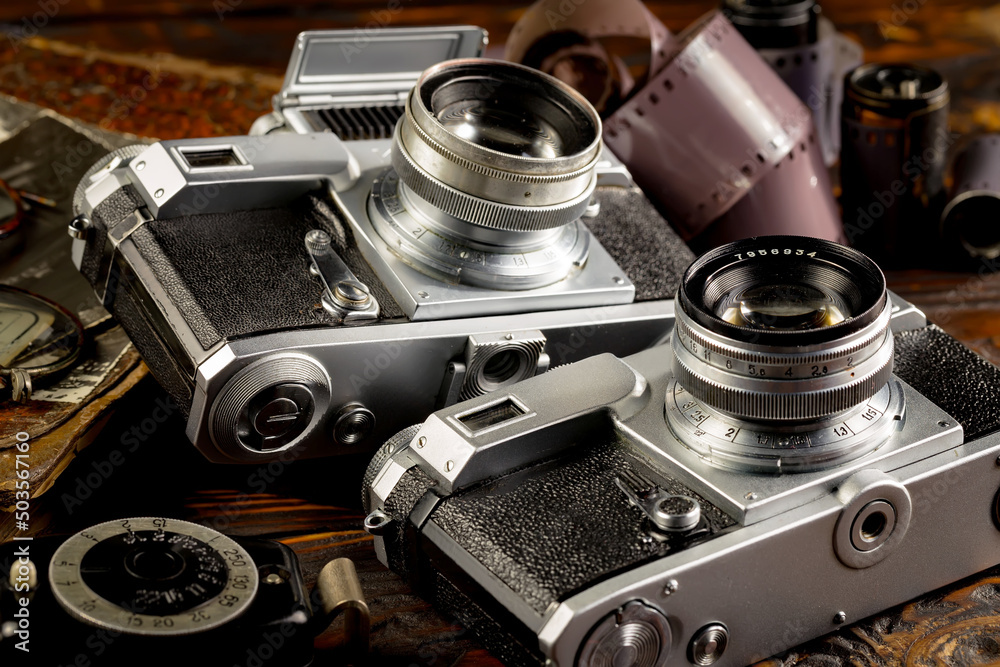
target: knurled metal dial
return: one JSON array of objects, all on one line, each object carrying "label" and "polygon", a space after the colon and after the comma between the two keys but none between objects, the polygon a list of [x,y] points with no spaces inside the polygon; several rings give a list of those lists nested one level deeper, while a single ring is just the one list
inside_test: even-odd
[{"label": "knurled metal dial", "polygon": [[589,174],[582,174],[588,180],[581,193],[566,201],[553,204],[537,205],[527,196],[523,197],[524,205],[516,205],[471,195],[450,186],[432,176],[419,166],[402,146],[398,136],[392,148],[392,164],[404,184],[415,194],[435,208],[464,221],[484,227],[506,231],[536,231],[557,228],[580,218],[585,212],[596,185],[596,176],[591,165]]},{"label": "knurled metal dial", "polygon": [[675,358],[674,372],[680,383],[696,398],[719,410],[737,418],[786,422],[819,419],[848,410],[871,399],[891,378],[893,357],[893,338],[889,325],[891,305],[888,300],[878,317],[871,325],[831,347],[818,346],[816,350],[805,348],[783,348],[731,342],[696,323],[683,309],[678,309],[677,321],[671,343]]},{"label": "knurled metal dial", "polygon": [[371,513],[371,488],[386,462],[398,450],[409,443],[420,429],[423,424],[416,424],[408,427],[395,434],[384,444],[377,449],[373,458],[369,464],[363,477],[362,492],[362,505],[366,514]]}]

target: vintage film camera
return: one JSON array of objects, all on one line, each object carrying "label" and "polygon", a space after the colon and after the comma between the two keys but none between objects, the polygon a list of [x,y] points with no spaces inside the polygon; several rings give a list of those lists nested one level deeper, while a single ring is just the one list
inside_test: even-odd
[{"label": "vintage film camera", "polygon": [[[628,171],[602,151],[600,119],[589,104],[567,85],[525,66],[473,58],[444,61],[419,74],[407,68],[478,51],[485,37],[481,29],[386,31],[359,48],[351,31],[303,33],[298,40],[276,115],[260,121],[271,133],[251,136],[174,141],[120,150],[96,165],[79,186],[76,202],[74,261],[128,333],[156,377],[186,414],[188,436],[209,459],[219,462],[247,462],[371,451],[393,433],[442,407],[599,352],[631,354],[662,340],[672,326],[674,289],[692,254],[629,179]],[[308,133],[280,131],[278,119]]]},{"label": "vintage film camera", "polygon": [[313,662],[313,639],[343,611],[351,650],[358,655],[368,642],[368,611],[350,559],[331,560],[321,571],[314,595],[306,588],[295,553],[287,546],[270,540],[226,536],[207,527],[175,519],[146,517],[121,519],[98,524],[69,537],[52,536],[0,546],[3,577],[0,581],[0,655],[5,663],[27,657],[32,665],[135,664],[145,659],[161,664],[273,664],[305,667]]},{"label": "vintage film camera", "polygon": [[683,276],[671,343],[622,359],[602,354],[437,412],[421,425],[404,430],[380,449],[365,477],[366,528],[375,535],[377,556],[448,613],[476,631],[489,649],[511,664],[566,666],[746,665],[1000,562],[998,499],[1000,438],[1000,371],[910,309],[894,313],[879,267],[858,252],[828,241],[796,237],[761,237],[720,247],[697,260]]}]

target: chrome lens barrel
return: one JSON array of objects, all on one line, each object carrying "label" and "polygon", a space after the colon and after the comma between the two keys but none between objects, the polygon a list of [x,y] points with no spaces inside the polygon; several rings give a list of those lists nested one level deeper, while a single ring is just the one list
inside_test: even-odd
[{"label": "chrome lens barrel", "polygon": [[902,388],[892,377],[893,339],[890,327],[891,306],[882,273],[874,263],[859,252],[829,241],[805,237],[775,236],[743,240],[723,246],[702,256],[687,270],[677,296],[676,323],[672,340],[674,376],[667,385],[665,408],[666,422],[680,441],[712,465],[751,472],[797,472],[824,469],[864,456],[884,443],[906,415]]},{"label": "chrome lens barrel", "polygon": [[763,237],[726,245],[703,256],[688,269],[678,296],[677,322],[672,342],[677,382],[694,397],[737,419],[793,424],[831,417],[869,401],[888,381],[892,373],[893,341],[889,326],[891,310],[882,273],[874,263],[860,253],[831,242],[799,237]]},{"label": "chrome lens barrel", "polygon": [[425,71],[407,99],[404,116],[397,126],[391,162],[411,196],[427,203],[429,208],[482,228],[514,232],[528,232],[557,228],[576,220],[584,213],[596,183],[595,170],[601,147],[601,122],[595,110],[573,89],[554,78],[527,67],[499,61],[472,59],[447,61]]}]

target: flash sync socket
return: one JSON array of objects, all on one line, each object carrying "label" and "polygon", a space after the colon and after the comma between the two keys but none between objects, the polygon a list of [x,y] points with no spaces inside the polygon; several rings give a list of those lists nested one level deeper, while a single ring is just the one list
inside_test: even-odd
[{"label": "flash sync socket", "polygon": [[884,500],[877,500],[869,503],[859,512],[852,525],[851,534],[851,541],[853,546],[860,551],[867,552],[876,549],[886,542],[891,535],[896,523],[896,512],[892,505]]}]

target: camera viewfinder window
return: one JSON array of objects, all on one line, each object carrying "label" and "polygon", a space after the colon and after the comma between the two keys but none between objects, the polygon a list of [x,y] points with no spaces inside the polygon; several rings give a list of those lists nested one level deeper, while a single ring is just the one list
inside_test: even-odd
[{"label": "camera viewfinder window", "polygon": [[181,154],[191,169],[217,168],[220,167],[236,167],[243,164],[233,149],[228,147],[208,150],[182,150]]},{"label": "camera viewfinder window", "polygon": [[525,410],[508,398],[503,401],[489,406],[483,409],[462,415],[456,418],[473,433],[526,414]]}]

